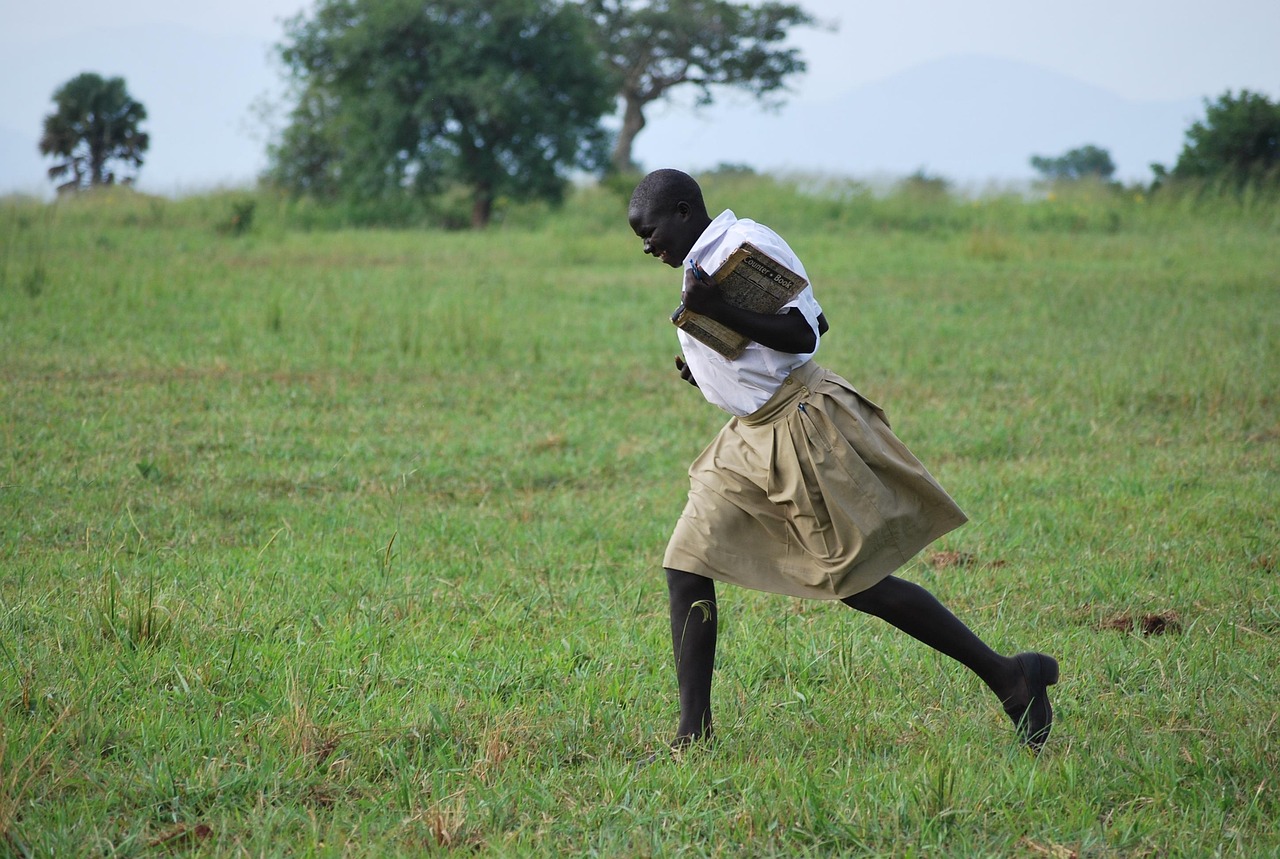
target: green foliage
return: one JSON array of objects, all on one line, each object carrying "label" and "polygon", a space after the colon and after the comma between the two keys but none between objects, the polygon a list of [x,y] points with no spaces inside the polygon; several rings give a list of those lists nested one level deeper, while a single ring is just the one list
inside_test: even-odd
[{"label": "green foliage", "polygon": [[[149,136],[139,128],[147,114],[144,106],[130,97],[122,77],[105,78],[86,71],[59,87],[52,96],[57,109],[45,117],[39,148],[42,154],[62,159],[48,170],[49,177],[54,180],[71,177],[57,187],[60,192],[113,184],[117,178],[111,162],[119,162],[135,171],[143,164],[143,155],[149,147]],[[132,175],[121,177],[126,182],[132,180]]]},{"label": "green foliage", "polygon": [[425,199],[454,183],[470,189],[472,225],[486,225],[499,198],[560,200],[572,169],[595,170],[603,161],[606,139],[598,121],[610,107],[610,96],[579,13],[549,0],[495,0],[481,5],[463,0],[322,0],[310,14],[300,15],[287,24],[287,38],[279,52],[293,75],[298,101],[280,143],[272,148],[270,180],[292,193],[394,207]]},{"label": "green foliage", "polygon": [[[273,186],[299,196],[327,202],[339,199],[343,193],[343,128],[337,116],[339,100],[320,85],[309,83],[301,72],[294,71],[297,102],[290,113],[289,123],[283,130],[279,141],[268,146],[269,166],[265,179]],[[296,18],[293,26],[299,26]]]},{"label": "green foliage", "polygon": [[1109,151],[1093,145],[1088,145],[1067,151],[1062,156],[1050,157],[1034,155],[1030,158],[1030,165],[1039,172],[1044,180],[1051,182],[1067,182],[1090,180],[1105,182],[1110,180],[1116,168]]},{"label": "green foliage", "polygon": [[749,164],[734,162],[720,162],[709,172],[714,175],[723,175],[746,176],[756,175],[756,169]]},{"label": "green foliage", "polygon": [[916,171],[898,183],[896,192],[920,200],[943,200],[947,198],[951,190],[949,182],[942,176],[928,173],[923,167]]},{"label": "green foliage", "polygon": [[577,0],[595,28],[596,41],[610,74],[612,85],[624,104],[623,123],[611,158],[613,170],[625,173],[633,170],[632,143],[645,124],[644,111],[648,104],[667,97],[673,88],[696,88],[699,104],[711,104],[713,87],[725,86],[743,89],[762,101],[784,88],[789,79],[804,72],[806,65],[796,48],[782,47],[792,27],[813,25],[815,21],[800,5],[770,1],[753,5],[717,0]]},{"label": "green foliage", "polygon": [[1153,164],[1159,181],[1167,178],[1184,182],[1212,183],[1239,191],[1251,184],[1274,185],[1280,180],[1280,103],[1273,103],[1263,94],[1243,90],[1236,96],[1229,90],[1213,102],[1205,100],[1206,115],[1187,130],[1184,146],[1171,172]]},{"label": "green foliage", "polygon": [[257,202],[251,197],[242,196],[230,202],[230,211],[226,218],[218,227],[220,232],[234,236],[239,236],[249,232],[252,228]]}]

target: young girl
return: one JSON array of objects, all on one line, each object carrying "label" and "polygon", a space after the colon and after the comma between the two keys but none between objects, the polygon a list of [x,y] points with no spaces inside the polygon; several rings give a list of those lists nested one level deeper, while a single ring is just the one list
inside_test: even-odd
[{"label": "young girl", "polygon": [[644,177],[632,195],[627,216],[646,253],[684,272],[683,299],[686,309],[709,317],[752,339],[743,353],[731,361],[681,330],[678,334],[683,354],[674,361],[681,376],[733,417],[690,467],[689,499],[670,539],[664,559],[681,714],[672,746],[680,747],[712,735],[711,690],[718,622],[715,580],[791,596],[833,600],[882,619],[974,671],[999,698],[1024,742],[1037,751],[1049,736],[1053,716],[1046,688],[1059,680],[1058,662],[1046,654],[1029,652],[1007,657],[993,651],[924,588],[891,575],[931,542],[964,523],[967,517],[890,429],[883,412],[843,379],[812,361],[827,323],[810,285],[776,314],[759,314],[726,304],[707,276],[746,240],[807,279],[803,265],[785,241],[769,228],[726,211],[711,219],[696,180],[678,170],[658,170]]}]

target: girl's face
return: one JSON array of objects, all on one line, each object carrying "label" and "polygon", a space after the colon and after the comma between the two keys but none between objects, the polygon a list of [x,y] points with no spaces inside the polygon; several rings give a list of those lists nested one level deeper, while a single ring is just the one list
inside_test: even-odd
[{"label": "girl's face", "polygon": [[628,221],[636,235],[642,239],[644,252],[675,268],[681,268],[685,258],[702,232],[702,227],[695,223],[692,207],[686,202],[680,201],[673,208],[664,208],[656,205],[645,208],[634,207],[629,210]]}]

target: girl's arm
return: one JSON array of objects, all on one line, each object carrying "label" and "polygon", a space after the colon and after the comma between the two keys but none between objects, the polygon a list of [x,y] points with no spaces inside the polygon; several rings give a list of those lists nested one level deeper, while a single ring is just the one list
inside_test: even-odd
[{"label": "girl's arm", "polygon": [[685,272],[683,301],[687,309],[709,317],[758,343],[772,349],[793,354],[802,354],[815,351],[818,335],[827,331],[825,316],[819,316],[819,334],[816,334],[798,308],[792,308],[783,314],[763,314],[736,307],[725,302],[708,276],[699,269],[688,268]]}]

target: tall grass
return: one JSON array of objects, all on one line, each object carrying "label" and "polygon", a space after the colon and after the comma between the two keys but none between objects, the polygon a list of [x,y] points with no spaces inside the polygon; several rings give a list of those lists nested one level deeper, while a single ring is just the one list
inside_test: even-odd
[{"label": "tall grass", "polygon": [[708,201],[778,227],[802,255],[832,325],[821,358],[886,407],[896,428],[973,518],[902,573],[926,584],[999,649],[1044,648],[1063,662],[1054,736],[1038,759],[1021,751],[999,706],[966,672],[890,629],[835,606],[722,589],[716,746],[643,768],[635,765],[669,738],[675,711],[659,555],[684,494],[684,468],[722,421],[672,370],[672,273],[644,258],[625,224],[625,188],[580,189],[563,208],[510,207],[488,233],[336,228],[268,196],[229,194],[170,201],[126,193],[0,206],[0,855],[406,855],[457,850],[484,855],[784,855],[1261,856],[1280,851],[1276,701],[1280,599],[1277,521],[1280,211],[1266,200],[1085,192],[1026,199],[872,194],[853,183],[707,176]]}]

